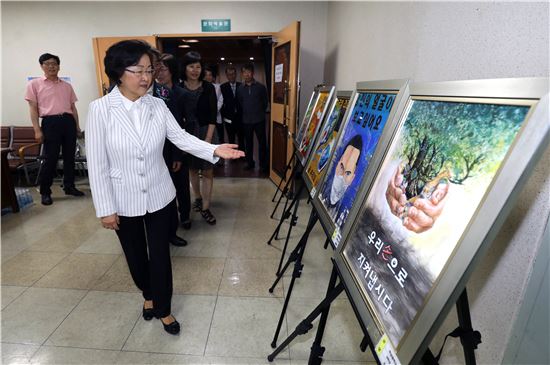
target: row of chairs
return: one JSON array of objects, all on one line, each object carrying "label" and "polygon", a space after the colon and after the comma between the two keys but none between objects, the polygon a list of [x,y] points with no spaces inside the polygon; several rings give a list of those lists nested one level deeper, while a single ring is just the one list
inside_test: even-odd
[{"label": "row of chairs", "polygon": [[[34,185],[38,184],[39,176],[44,162],[43,145],[35,140],[33,127],[5,126],[1,126],[1,148],[11,148],[11,152],[8,155],[8,163],[11,171],[17,172],[20,185],[22,174],[25,178],[27,185]],[[75,162],[75,169],[80,172],[85,176],[87,175],[86,157],[80,143],[77,143]],[[30,175],[35,172],[36,174],[35,178],[31,181]]]},{"label": "row of chairs", "polygon": [[32,127],[7,126],[1,126],[1,149],[8,148],[12,150],[8,153],[8,162],[10,171],[17,171],[20,184],[21,180],[21,174],[23,174],[28,185],[32,185],[29,172],[36,171],[37,178],[34,183],[36,184],[43,162],[42,154],[43,150],[43,145],[35,140],[34,135],[34,131]]}]

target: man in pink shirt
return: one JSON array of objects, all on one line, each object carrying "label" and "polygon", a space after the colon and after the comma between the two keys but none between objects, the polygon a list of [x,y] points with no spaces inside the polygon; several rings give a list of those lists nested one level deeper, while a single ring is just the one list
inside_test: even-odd
[{"label": "man in pink shirt", "polygon": [[[43,205],[52,205],[51,188],[60,152],[62,149],[64,171],[63,186],[66,195],[81,196],[85,194],[74,187],[74,170],[76,142],[76,138],[82,135],[79,125],[77,110],[75,104],[77,98],[71,85],[58,78],[60,61],[59,57],[51,54],[45,53],[39,57],[39,62],[44,73],[44,77],[31,80],[27,85],[25,97],[29,104],[31,120],[34,128],[36,141],[44,143],[45,162],[40,179],[40,187],[41,201]],[[42,125],[39,124],[39,118],[42,118]]]}]

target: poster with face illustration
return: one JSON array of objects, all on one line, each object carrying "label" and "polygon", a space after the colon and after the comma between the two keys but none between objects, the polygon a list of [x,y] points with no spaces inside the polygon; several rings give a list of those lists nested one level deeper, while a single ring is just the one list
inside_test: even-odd
[{"label": "poster with face illustration", "polygon": [[303,166],[306,162],[313,147],[319,129],[326,113],[331,98],[333,93],[334,87],[333,87],[328,90],[321,90],[319,94],[306,129],[302,136],[301,140],[299,140],[299,145],[297,150],[300,161]]},{"label": "poster with face illustration", "polygon": [[431,291],[452,255],[520,130],[533,101],[495,99],[491,104],[482,99],[432,98],[415,97],[409,103],[397,133],[375,178],[364,204],[352,227],[342,250],[343,257],[382,333],[386,333],[394,348],[398,348],[407,331],[426,302]]},{"label": "poster with face illustration", "polygon": [[307,178],[311,185],[310,190],[316,189],[324,172],[335,145],[337,136],[349,103],[349,97],[337,97],[335,100],[325,123],[320,131],[316,145],[308,162],[305,170]]},{"label": "poster with face illustration", "polygon": [[374,153],[395,100],[397,94],[389,93],[359,92],[356,96],[356,100],[352,111],[346,115],[348,119],[342,131],[323,182],[319,190],[318,198],[322,207],[327,213],[334,226],[338,231],[344,225],[363,181],[364,176]]}]

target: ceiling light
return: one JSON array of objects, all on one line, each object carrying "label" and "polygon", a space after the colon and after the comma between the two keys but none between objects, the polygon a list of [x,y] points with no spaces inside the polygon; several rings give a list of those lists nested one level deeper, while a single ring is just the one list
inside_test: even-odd
[{"label": "ceiling light", "polygon": [[190,39],[188,40],[183,40],[187,43],[197,43],[200,41],[196,39]]},{"label": "ceiling light", "polygon": [[249,59],[253,61],[254,59],[254,57],[250,57]]},{"label": "ceiling light", "polygon": [[182,48],[190,48],[190,45],[184,44],[185,45],[180,45],[177,47]]},{"label": "ceiling light", "polygon": [[225,57],[220,57],[220,60],[223,61],[225,60]]}]

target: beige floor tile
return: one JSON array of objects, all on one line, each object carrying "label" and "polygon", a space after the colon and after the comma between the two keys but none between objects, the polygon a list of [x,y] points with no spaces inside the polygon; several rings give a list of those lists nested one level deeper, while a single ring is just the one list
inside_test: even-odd
[{"label": "beige floor tile", "polygon": [[104,275],[97,279],[91,288],[94,290],[120,292],[139,292],[139,290],[136,286],[130,274],[126,259],[125,259],[124,255],[120,255]]},{"label": "beige floor tile", "polygon": [[23,251],[25,249],[17,249],[19,248],[14,249],[10,249],[10,250],[2,248],[1,251],[1,259],[2,265],[5,261],[6,262],[15,256]]},{"label": "beige floor tile", "polygon": [[71,313],[50,337],[46,343],[48,345],[101,349],[120,350],[141,314],[143,299],[141,295],[136,293],[116,293],[91,291]]},{"label": "beige floor tile", "polygon": [[2,244],[2,256],[7,252],[20,252],[30,247],[31,243],[37,239],[43,236],[43,234],[37,234],[28,231],[28,227],[24,228],[17,228],[10,230],[6,230],[4,227],[4,217],[2,217],[2,232],[1,236]]},{"label": "beige floor tile", "polygon": [[256,225],[240,229],[235,229],[231,237],[231,245],[227,256],[232,258],[249,259],[279,259],[281,255],[284,242],[284,240],[273,240],[271,245],[268,245],[267,242],[274,230]]},{"label": "beige floor tile", "polygon": [[163,354],[140,352],[131,352],[121,351],[116,361],[116,364],[173,364],[196,365],[263,365],[267,364],[278,365],[290,365],[290,360],[276,360],[270,363],[264,358],[246,358],[224,357],[207,357],[192,355]]},{"label": "beige floor tile", "polygon": [[84,240],[82,244],[74,251],[76,252],[83,253],[108,254],[122,254],[123,252],[120,243],[116,234],[112,230],[108,230],[101,227],[98,228],[88,239]]},{"label": "beige floor tile", "polygon": [[176,295],[172,299],[172,313],[180,323],[181,327],[180,335],[172,336],[166,333],[158,320],[147,321],[140,319],[133,330],[123,349],[129,351],[139,351],[196,355],[203,355],[205,349],[216,300],[216,296]]},{"label": "beige floor tile", "polygon": [[291,364],[290,360],[280,359],[276,359],[272,362],[268,362],[265,357],[253,358],[255,357],[203,357],[202,360],[205,364],[220,365],[289,365]]},{"label": "beige floor tile", "polygon": [[119,351],[90,349],[63,347],[47,346],[43,346],[31,359],[31,364],[103,364],[115,364],[119,355]]},{"label": "beige floor tile", "polygon": [[174,294],[198,294],[213,295],[217,294],[223,272],[225,259],[213,258],[202,258],[172,257],[173,284],[173,290]]},{"label": "beige floor tile", "polygon": [[73,253],[65,258],[57,265],[37,282],[33,286],[40,287],[65,288],[74,289],[91,289],[98,279],[112,266],[118,255],[109,255],[91,254]]},{"label": "beige floor tile", "polygon": [[283,293],[282,283],[279,283],[275,288],[273,293],[269,293],[268,289],[271,287],[276,278],[274,274],[275,273],[279,260],[259,259],[227,259],[225,267],[222,282],[220,286],[219,295],[226,296],[244,296],[267,297],[282,297]]},{"label": "beige floor tile", "polygon": [[215,258],[223,258],[227,257],[231,242],[229,239],[217,240],[212,240],[204,238],[190,237],[185,233],[189,231],[181,231],[177,234],[188,241],[188,245],[184,247],[179,247],[171,246],[171,252],[172,256],[200,257]]},{"label": "beige floor tile", "polygon": [[[181,359],[176,359],[176,355],[172,354],[151,353],[147,352],[140,352],[120,351],[114,363],[117,364],[139,365],[144,364],[174,364],[185,363],[192,364],[190,363],[198,364],[197,358],[201,357],[191,357],[195,359],[195,362],[185,362],[183,358]],[[188,361],[190,359],[184,359]]]},{"label": "beige floor tile", "polygon": [[37,352],[40,347],[41,346],[35,345],[11,344],[7,343],[1,343],[2,364],[6,365],[17,364],[29,364],[33,354]]},{"label": "beige floor tile", "polygon": [[23,251],[4,263],[2,266],[2,285],[11,285],[30,286],[32,285],[61,261],[67,254],[63,253],[33,252],[27,251]]},{"label": "beige floor tile", "polygon": [[[281,298],[236,298],[219,296],[217,303],[205,353],[206,356],[243,357],[264,358],[273,351],[270,346],[272,336],[275,330],[280,310],[283,302]],[[289,359],[288,350],[284,349],[279,355],[280,359]],[[281,332],[283,338],[287,333],[285,324]]]},{"label": "beige floor tile", "polygon": [[[347,361],[362,362],[373,361],[371,352],[363,353],[360,351],[359,346],[363,338],[363,334],[349,301],[342,299],[338,299],[333,302],[331,306],[323,338],[323,344],[326,348],[322,359],[337,361]],[[287,320],[289,331],[292,333],[301,320],[307,317],[311,312],[321,301],[317,299],[294,298],[287,308]],[[309,332],[304,335],[298,336],[290,345],[290,353],[292,359],[308,359],[310,352],[310,348],[316,335],[318,320],[313,322],[314,327]],[[344,293],[341,296],[345,297]]]},{"label": "beige floor tile", "polygon": [[42,344],[79,302],[87,292],[80,290],[59,289],[29,288],[2,311],[2,340],[7,342],[31,344]]},{"label": "beige floor tile", "polygon": [[81,245],[82,240],[85,240],[89,234],[84,225],[78,224],[73,225],[69,222],[66,224],[58,227],[53,231],[48,233],[31,243],[30,247],[27,249],[30,251],[55,252],[65,252],[69,253],[72,252]]},{"label": "beige floor tile", "polygon": [[19,296],[19,295],[25,291],[28,287],[14,286],[4,286],[4,284],[1,288],[1,308],[3,309]]}]

